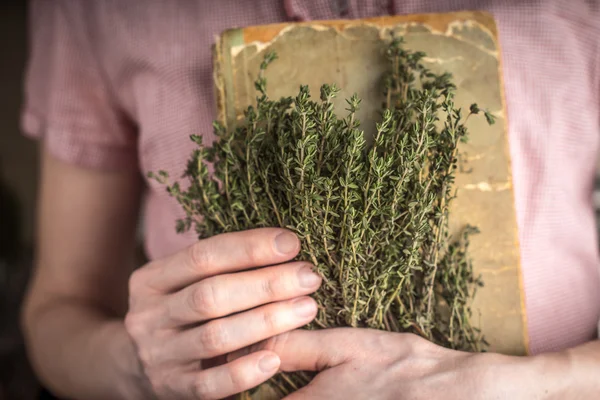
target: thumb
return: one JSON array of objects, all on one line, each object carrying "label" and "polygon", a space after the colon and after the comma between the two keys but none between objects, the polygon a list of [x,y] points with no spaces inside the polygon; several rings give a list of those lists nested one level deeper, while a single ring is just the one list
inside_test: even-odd
[{"label": "thumb", "polygon": [[320,371],[337,366],[349,361],[354,353],[352,346],[348,346],[352,342],[351,337],[355,336],[352,329],[344,328],[337,328],[333,329],[313,330],[296,330],[280,336],[279,338],[275,338],[272,350],[278,354],[281,360],[281,364],[280,369],[285,372],[302,371]]},{"label": "thumb", "polygon": [[279,335],[245,349],[238,350],[228,356],[228,361],[232,361],[249,353],[261,350],[269,350],[277,353],[281,361],[280,370],[285,372],[302,371],[321,371],[350,361],[355,353],[356,334],[360,334],[356,329],[348,328],[332,328],[334,329],[311,330],[296,330]]}]

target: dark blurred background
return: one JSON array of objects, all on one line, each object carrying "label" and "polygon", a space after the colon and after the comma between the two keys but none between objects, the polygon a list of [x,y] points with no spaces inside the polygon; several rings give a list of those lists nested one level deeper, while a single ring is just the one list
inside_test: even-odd
[{"label": "dark blurred background", "polygon": [[22,81],[27,54],[26,29],[26,1],[10,1],[0,4],[0,400],[25,400],[38,398],[38,387],[28,365],[18,328],[18,312],[23,291],[30,271],[38,164],[36,144],[22,137],[19,130],[19,111],[22,100]]}]

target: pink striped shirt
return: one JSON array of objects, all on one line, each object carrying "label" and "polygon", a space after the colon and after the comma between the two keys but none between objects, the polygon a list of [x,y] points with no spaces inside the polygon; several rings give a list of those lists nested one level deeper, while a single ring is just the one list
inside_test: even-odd
[{"label": "pink striped shirt", "polygon": [[[188,135],[200,132],[211,138],[211,123],[215,115],[210,47],[216,35],[226,28],[293,20],[356,18],[384,15],[480,9],[490,11],[497,20],[502,45],[511,150],[531,351],[536,353],[564,348],[596,338],[600,313],[600,268],[592,194],[600,129],[600,2],[596,0],[370,0],[257,0],[244,2],[231,0],[106,0],[100,1],[42,0],[34,1],[31,13],[31,54],[27,71],[22,126],[28,136],[44,139],[55,156],[81,166],[102,169],[137,168],[144,171],[164,169],[179,177],[192,148]],[[145,240],[150,258],[165,256],[197,240],[194,234],[176,235],[173,222],[182,215],[179,205],[153,182],[148,182],[145,206]]]}]

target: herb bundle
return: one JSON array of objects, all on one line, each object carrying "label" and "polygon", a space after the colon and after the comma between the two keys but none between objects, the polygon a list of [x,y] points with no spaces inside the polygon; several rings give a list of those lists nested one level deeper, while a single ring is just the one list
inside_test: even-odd
[{"label": "herb bundle", "polygon": [[[347,112],[342,118],[336,114],[332,100],[340,91],[333,85],[323,84],[319,100],[313,99],[307,86],[301,86],[297,96],[272,100],[266,93],[265,69],[277,58],[272,52],[264,58],[255,85],[258,94],[256,104],[245,109],[244,120],[230,131],[215,121],[216,143],[205,147],[200,136],[190,137],[198,146],[189,159],[184,177],[190,181],[185,191],[178,183],[169,184],[166,172],[150,175],[163,183],[186,211],[187,217],[177,222],[178,232],[194,228],[201,238],[226,232],[273,226],[286,227],[297,233],[303,243],[299,258],[312,262],[323,279],[323,286],[314,296],[319,306],[318,317],[306,328],[313,329],[342,326],[362,327],[414,333],[445,347],[478,352],[485,343],[478,330],[471,325],[469,303],[480,281],[474,274],[467,252],[470,235],[477,229],[468,225],[458,237],[452,237],[448,229],[449,207],[454,196],[454,174],[458,164],[458,144],[467,139],[466,122],[471,115],[483,112],[489,123],[494,123],[492,115],[473,104],[466,116],[454,103],[455,87],[449,73],[435,74],[421,63],[425,54],[404,49],[402,38],[393,38],[385,50],[390,69],[383,78],[381,117],[372,142],[368,144],[356,115],[361,100],[355,95],[347,100]],[[284,395],[306,384],[311,376],[301,373],[277,376],[271,383]],[[214,165],[214,173],[209,173],[209,164]]]}]

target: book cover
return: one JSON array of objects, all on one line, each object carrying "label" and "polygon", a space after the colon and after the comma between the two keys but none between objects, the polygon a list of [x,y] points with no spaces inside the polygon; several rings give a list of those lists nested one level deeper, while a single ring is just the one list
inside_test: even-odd
[{"label": "book cover", "polygon": [[479,289],[473,303],[472,323],[482,329],[491,351],[519,355],[528,354],[528,340],[520,264],[520,256],[507,132],[507,119],[503,87],[501,55],[497,29],[492,16],[486,13],[468,12],[398,16],[363,19],[274,24],[227,30],[220,35],[214,48],[214,76],[219,120],[229,128],[234,127],[246,107],[256,101],[254,84],[264,53],[275,50],[279,58],[267,69],[268,93],[271,98],[296,95],[300,84],[308,84],[313,94],[318,94],[322,83],[335,83],[341,90],[336,103],[338,112],[344,112],[345,99],[356,93],[362,98],[360,120],[367,136],[372,135],[382,102],[380,79],[387,65],[382,52],[392,31],[405,39],[405,48],[426,52],[425,65],[437,72],[450,72],[457,87],[456,103],[466,111],[472,102],[490,110],[496,117],[496,123],[489,127],[484,118],[473,118],[469,123],[470,139],[460,149],[463,168],[457,172],[456,182],[457,194],[450,216],[451,228],[456,232],[467,224],[478,226],[480,233],[472,237],[470,251],[476,273],[481,275],[485,286]]}]

